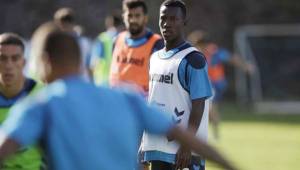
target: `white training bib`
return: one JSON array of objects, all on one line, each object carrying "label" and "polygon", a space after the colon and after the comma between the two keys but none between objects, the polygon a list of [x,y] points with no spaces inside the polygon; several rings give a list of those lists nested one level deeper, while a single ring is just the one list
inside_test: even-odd
[{"label": "white training bib", "polygon": [[[175,122],[181,127],[185,129],[187,128],[192,105],[189,93],[184,89],[180,83],[178,76],[178,72],[179,66],[184,57],[190,53],[198,50],[194,47],[190,47],[178,52],[173,56],[169,58],[161,58],[163,50],[158,51],[152,54],[150,61],[150,69],[149,96],[148,100],[151,105],[157,107],[161,110],[168,113],[172,114],[174,122]],[[178,148],[178,144],[174,141],[168,141],[166,136],[153,135],[145,132],[143,138],[143,151],[159,151],[171,154],[176,154]],[[200,126],[196,134],[196,136],[204,140],[207,140],[208,122],[208,112],[209,104],[208,99],[205,102],[205,107]]]}]

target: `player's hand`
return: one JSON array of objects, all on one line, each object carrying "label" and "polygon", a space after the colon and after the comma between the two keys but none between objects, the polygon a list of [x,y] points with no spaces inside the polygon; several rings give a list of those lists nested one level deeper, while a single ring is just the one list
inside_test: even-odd
[{"label": "player's hand", "polygon": [[176,153],[175,168],[176,170],[179,169],[188,168],[191,163],[191,157],[192,159],[191,151],[189,149],[182,147],[181,146],[178,150],[177,155]]}]

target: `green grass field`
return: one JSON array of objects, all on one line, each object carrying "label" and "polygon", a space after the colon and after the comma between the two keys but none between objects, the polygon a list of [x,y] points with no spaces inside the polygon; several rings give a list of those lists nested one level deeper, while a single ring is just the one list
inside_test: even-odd
[{"label": "green grass field", "polygon": [[[300,115],[257,114],[230,106],[228,107],[222,106],[222,120],[220,128],[220,139],[216,142],[212,137],[212,133],[210,133],[210,142],[218,148],[242,170],[300,170]],[[207,170],[220,170],[214,164],[208,163]]]}]

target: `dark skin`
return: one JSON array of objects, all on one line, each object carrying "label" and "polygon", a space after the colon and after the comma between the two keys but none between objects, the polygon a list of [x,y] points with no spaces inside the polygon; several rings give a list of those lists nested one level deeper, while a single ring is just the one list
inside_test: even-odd
[{"label": "dark skin", "polygon": [[[195,135],[200,125],[204,110],[205,103],[205,99],[201,98],[202,99],[198,99],[192,100],[192,108],[189,119],[188,125],[188,129],[191,133]],[[191,163],[192,154],[191,156],[191,150],[181,145],[177,152],[176,156],[175,169],[182,169],[188,167]]]},{"label": "dark skin", "polygon": [[[218,163],[220,165],[224,167],[225,169],[230,170],[237,170],[237,168],[235,167],[223,157],[215,150],[209,145],[205,142],[196,138],[195,137],[193,133],[188,131],[182,131],[180,128],[176,127],[174,128],[167,134],[173,136],[175,140],[177,140],[181,145],[186,147],[196,152],[197,153],[201,153],[206,159],[211,160]],[[202,143],[202,145],[198,145],[201,143]],[[179,168],[175,168],[176,170]]]},{"label": "dark skin", "polygon": [[185,42],[184,35],[184,26],[186,22],[180,9],[181,8],[174,7],[170,7],[162,6],[160,9],[159,27],[165,43],[165,50],[167,51],[171,49],[176,47]]},{"label": "dark skin", "polygon": [[[167,51],[176,47],[185,42],[184,33],[184,27],[186,23],[185,17],[179,7],[170,7],[162,6],[160,9],[160,15],[159,24],[161,33],[164,39],[165,45],[165,50]],[[188,125],[188,129],[195,135],[201,122],[202,117],[205,103],[205,99],[201,98],[202,99],[198,99],[192,100],[192,107],[189,119]],[[185,147],[180,146],[177,152],[176,156],[175,169],[180,169],[185,168],[189,166],[191,162],[191,150]]]}]

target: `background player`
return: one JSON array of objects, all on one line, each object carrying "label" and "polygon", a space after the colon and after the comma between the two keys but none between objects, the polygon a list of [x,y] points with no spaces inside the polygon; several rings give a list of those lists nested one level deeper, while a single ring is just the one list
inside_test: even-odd
[{"label": "background player", "polygon": [[109,79],[110,79],[110,86],[118,86],[123,83],[128,83],[136,85],[141,93],[148,93],[149,71],[149,62],[150,56],[153,52],[162,48],[163,46],[163,42],[158,34],[155,34],[150,30],[146,27],[148,20],[147,12],[148,12],[146,4],[143,0],[123,0],[123,19],[126,27],[126,31],[120,33],[116,38],[111,67]]},{"label": "background player", "polygon": [[245,61],[237,54],[232,54],[227,50],[218,46],[212,39],[207,32],[202,31],[198,30],[191,33],[188,38],[190,42],[192,42],[197,48],[203,52],[205,56],[208,63],[208,72],[214,91],[214,95],[210,111],[210,119],[212,123],[213,127],[214,136],[217,140],[219,136],[219,122],[220,118],[219,108],[219,104],[222,99],[228,83],[225,76],[224,64],[229,64],[242,70],[251,75],[254,71],[254,66],[251,64]]},{"label": "background player", "polygon": [[122,31],[124,30],[124,28],[122,18],[122,13],[117,10],[115,10],[112,14],[106,17],[105,21],[105,25],[107,29],[106,31],[99,34],[96,39],[93,45],[90,66],[93,72],[93,77],[95,84],[100,85],[108,85],[108,79],[110,68],[112,58],[112,54],[113,46],[116,36]]},{"label": "background player", "polygon": [[[9,109],[19,100],[29,95],[34,93],[40,86],[37,82],[32,79],[28,78],[24,76],[23,71],[25,65],[25,61],[24,54],[25,48],[24,43],[21,37],[13,33],[4,33],[0,35],[0,125],[4,121],[7,116]],[[0,169],[28,169],[37,170],[40,165],[40,157],[37,149],[23,149],[18,151],[17,155],[12,157],[1,165],[0,164]],[[27,162],[27,164],[22,164],[23,162]]]}]

